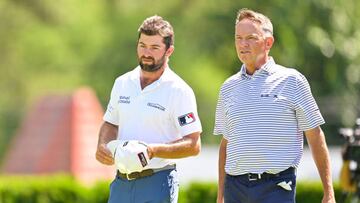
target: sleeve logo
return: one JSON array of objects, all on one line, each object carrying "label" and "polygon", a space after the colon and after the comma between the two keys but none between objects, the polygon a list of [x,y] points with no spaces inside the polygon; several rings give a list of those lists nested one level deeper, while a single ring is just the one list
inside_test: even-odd
[{"label": "sleeve logo", "polygon": [[179,117],[178,116],[178,120],[181,127],[182,126],[195,122],[195,120],[196,120],[194,115],[191,111],[191,113],[186,114]]}]

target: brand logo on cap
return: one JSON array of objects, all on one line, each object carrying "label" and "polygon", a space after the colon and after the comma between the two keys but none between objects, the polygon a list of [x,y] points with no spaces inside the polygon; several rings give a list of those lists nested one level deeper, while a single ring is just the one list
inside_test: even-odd
[{"label": "brand logo on cap", "polygon": [[143,167],[144,167],[148,164],[146,160],[146,158],[143,152],[139,153],[138,152],[138,157]]}]

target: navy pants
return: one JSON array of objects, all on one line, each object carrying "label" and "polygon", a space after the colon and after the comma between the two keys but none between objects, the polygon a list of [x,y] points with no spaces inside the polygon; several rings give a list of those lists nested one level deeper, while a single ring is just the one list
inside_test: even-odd
[{"label": "navy pants", "polygon": [[179,184],[177,170],[175,169],[170,169],[168,170],[160,171],[148,177],[141,178],[134,180],[128,180],[117,176],[110,186],[110,193],[108,203],[177,203],[178,199]]},{"label": "navy pants", "polygon": [[251,180],[245,175],[236,176],[226,175],[225,179],[224,188],[224,202],[227,203],[295,203],[296,177],[296,175],[293,171],[292,173],[284,174],[277,177],[273,177],[264,179],[256,180]]}]

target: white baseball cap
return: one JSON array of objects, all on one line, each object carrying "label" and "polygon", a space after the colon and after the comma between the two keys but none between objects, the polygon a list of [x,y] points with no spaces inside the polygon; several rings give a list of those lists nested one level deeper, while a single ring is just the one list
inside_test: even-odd
[{"label": "white baseball cap", "polygon": [[135,172],[141,172],[149,163],[149,157],[147,151],[147,146],[145,143],[135,140],[126,141],[118,140],[113,140],[107,144],[108,149],[111,151],[114,157],[115,166],[120,172],[128,174]]}]

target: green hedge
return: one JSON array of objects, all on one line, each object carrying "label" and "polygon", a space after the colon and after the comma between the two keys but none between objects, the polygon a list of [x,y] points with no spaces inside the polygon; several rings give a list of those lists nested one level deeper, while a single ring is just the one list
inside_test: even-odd
[{"label": "green hedge", "polygon": [[0,177],[0,203],[18,203],[22,202],[31,203],[65,203],[72,202],[76,203],[89,202],[94,202],[89,195],[90,194],[89,189],[85,188],[72,178],[68,176],[49,176],[45,177],[41,176],[24,176],[20,177]]},{"label": "green hedge", "polygon": [[[100,182],[90,187],[85,187],[69,176],[63,176],[55,176],[39,177],[35,176],[17,177],[0,177],[0,203],[106,203],[108,195],[109,182]],[[217,187],[216,183],[194,182],[180,188],[179,203],[205,203],[216,202],[216,197]],[[297,203],[321,202],[322,194],[322,190],[321,183],[315,182],[299,182],[297,186]],[[337,184],[335,188],[337,199],[340,197],[340,190]]]}]

